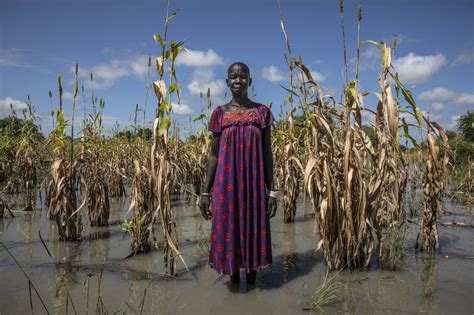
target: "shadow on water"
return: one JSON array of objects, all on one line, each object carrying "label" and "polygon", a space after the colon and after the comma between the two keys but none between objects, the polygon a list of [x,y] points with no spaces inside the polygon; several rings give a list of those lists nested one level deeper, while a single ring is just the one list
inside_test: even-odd
[{"label": "shadow on water", "polygon": [[306,276],[312,271],[318,260],[314,254],[314,250],[312,249],[305,252],[293,252],[276,256],[273,260],[273,264],[259,272],[257,278],[257,285],[259,288],[267,290],[278,289],[295,280],[298,278]]}]

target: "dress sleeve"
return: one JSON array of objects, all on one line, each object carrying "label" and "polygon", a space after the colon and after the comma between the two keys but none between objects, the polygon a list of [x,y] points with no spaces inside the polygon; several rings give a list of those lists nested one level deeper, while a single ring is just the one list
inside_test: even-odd
[{"label": "dress sleeve", "polygon": [[274,119],[274,117],[270,109],[267,105],[263,104],[262,105],[260,109],[260,118],[261,122],[260,124],[262,129],[263,129],[269,126],[273,123]]},{"label": "dress sleeve", "polygon": [[219,107],[215,108],[211,115],[211,117],[209,123],[209,131],[211,131],[219,134],[221,133],[222,111],[220,107],[218,106]]}]

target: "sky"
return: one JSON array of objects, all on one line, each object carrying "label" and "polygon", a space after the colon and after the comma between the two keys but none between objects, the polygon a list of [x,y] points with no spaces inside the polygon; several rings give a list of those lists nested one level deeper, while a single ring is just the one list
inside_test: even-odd
[{"label": "sky", "polygon": [[[25,107],[29,95],[43,130],[47,134],[53,125],[50,116],[52,106],[47,92],[52,91],[54,108],[58,107],[57,77],[62,74],[64,90],[64,108],[67,118],[71,115],[74,74],[74,64],[79,63],[79,83],[85,87],[85,94],[79,93],[76,118],[90,109],[91,89],[89,73],[94,73],[94,95],[105,100],[103,120],[106,130],[131,128],[135,107],[144,108],[148,55],[154,60],[162,52],[152,34],[162,33],[166,11],[166,0],[0,0],[0,118],[10,115],[10,103],[18,112]],[[206,101],[200,98],[200,92],[211,88],[213,108],[230,100],[225,81],[227,67],[237,60],[249,65],[254,83],[249,94],[254,101],[272,105],[272,111],[277,121],[289,109],[284,100],[288,94],[281,86],[289,86],[288,68],[285,61],[286,43],[281,29],[277,0],[173,0],[170,11],[179,11],[169,25],[168,38],[183,42],[188,51],[181,54],[176,67],[178,79],[182,87],[181,103],[173,105],[173,117],[184,137],[203,128],[202,123],[190,121],[200,114]],[[401,79],[412,91],[419,106],[425,111],[429,105],[431,119],[440,122],[446,129],[454,129],[457,117],[474,108],[474,0],[448,0],[346,1],[343,9],[350,80],[354,78],[355,59],[357,42],[357,4],[362,5],[361,39],[390,42],[397,36],[397,45],[392,62]],[[339,99],[343,83],[344,56],[338,0],[281,0],[288,36],[294,55],[300,54],[318,82]],[[364,42],[361,47],[360,72],[360,89],[364,91],[379,91],[380,53],[375,46]],[[147,103],[146,124],[151,124],[156,106],[155,94],[150,90]],[[149,80],[158,80],[158,74],[152,65]],[[366,97],[365,104],[368,108],[375,105],[374,98]],[[144,120],[140,111],[138,121]],[[364,116],[365,123],[371,118]]]}]

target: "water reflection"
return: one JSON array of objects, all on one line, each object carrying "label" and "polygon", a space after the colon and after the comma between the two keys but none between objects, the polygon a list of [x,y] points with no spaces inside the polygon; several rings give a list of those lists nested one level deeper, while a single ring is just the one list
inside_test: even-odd
[{"label": "water reflection", "polygon": [[434,297],[434,292],[437,285],[437,274],[438,266],[436,256],[424,255],[421,258],[421,266],[419,270],[419,274],[423,290],[424,296],[431,299]]},{"label": "water reflection", "polygon": [[[81,284],[83,281],[79,272],[80,266],[76,263],[82,261],[81,243],[71,243],[59,241],[55,241],[53,244],[53,249],[51,253],[53,257],[54,265],[54,280],[50,287],[50,297],[53,302],[53,307],[56,313],[68,313],[71,308],[75,308],[78,302],[70,297],[68,287],[69,284]],[[74,244],[71,247],[70,244]]]},{"label": "water reflection", "polygon": [[295,224],[285,224],[284,228],[283,241],[283,282],[289,282],[289,274],[292,270],[296,272],[297,265],[296,264],[297,257],[295,238]]},{"label": "water reflection", "polygon": [[5,226],[4,219],[2,218],[0,218],[0,240],[3,241],[3,237]]},{"label": "water reflection", "polygon": [[246,294],[240,294],[241,292],[239,286],[233,285],[223,298],[215,299],[209,303],[209,314],[255,314],[273,314],[274,311],[272,306],[266,299],[262,298],[258,290],[251,289],[246,291]]}]

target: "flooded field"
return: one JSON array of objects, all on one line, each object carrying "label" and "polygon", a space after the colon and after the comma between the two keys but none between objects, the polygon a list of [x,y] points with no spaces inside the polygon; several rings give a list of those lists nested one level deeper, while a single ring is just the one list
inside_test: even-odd
[{"label": "flooded field", "polygon": [[[414,250],[417,228],[416,222],[409,223],[404,269],[394,272],[382,271],[375,259],[370,270],[332,272],[327,275],[322,252],[313,252],[319,239],[316,222],[311,215],[303,215],[311,209],[310,205],[299,200],[296,224],[283,224],[282,211],[272,220],[272,234],[274,265],[260,270],[255,287],[246,287],[245,281],[231,285],[229,277],[217,275],[207,264],[209,222],[202,219],[197,208],[179,200],[174,202],[178,216],[179,247],[190,270],[188,273],[182,263],[178,263],[178,276],[165,277],[161,251],[155,250],[148,254],[126,258],[130,251],[130,237],[123,232],[120,224],[128,207],[128,198],[113,198],[110,226],[83,231],[83,242],[58,242],[55,222],[50,221],[44,208],[34,212],[15,212],[15,218],[0,219],[0,239],[24,269],[50,313],[61,314],[111,313],[196,314],[290,314],[307,313],[306,309],[317,296],[326,276],[337,282],[337,299],[322,307],[325,313],[393,313],[472,314],[474,310],[473,294],[474,288],[474,228],[440,226],[440,247],[435,259],[425,258]],[[0,248],[0,314],[31,314],[29,282],[6,249]],[[449,211],[457,214],[441,217],[442,222],[456,221],[472,224],[472,208],[448,204]],[[34,314],[47,313],[32,287],[31,292]],[[39,238],[39,231],[51,256]]]}]

